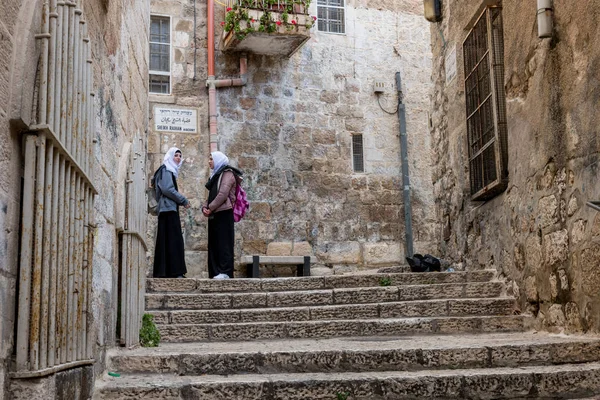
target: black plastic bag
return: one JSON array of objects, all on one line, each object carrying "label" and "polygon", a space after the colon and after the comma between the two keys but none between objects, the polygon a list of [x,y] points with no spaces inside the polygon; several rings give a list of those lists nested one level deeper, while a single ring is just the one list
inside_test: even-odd
[{"label": "black plastic bag", "polygon": [[422,255],[417,253],[410,257],[405,257],[411,269],[411,272],[440,272],[441,268],[441,264],[439,259],[429,254]]}]

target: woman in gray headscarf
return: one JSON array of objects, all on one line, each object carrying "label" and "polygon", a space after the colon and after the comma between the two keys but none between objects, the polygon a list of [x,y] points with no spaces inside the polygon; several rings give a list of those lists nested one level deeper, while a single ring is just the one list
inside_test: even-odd
[{"label": "woman in gray headscarf", "polygon": [[234,277],[234,229],[233,208],[236,198],[236,187],[238,183],[237,177],[242,175],[241,171],[229,165],[229,159],[222,152],[214,151],[209,158],[209,165],[212,171],[208,181],[205,186],[209,191],[209,196],[202,209],[203,214],[208,218],[208,261],[209,277],[216,279],[228,279]]},{"label": "woman in gray headscarf", "polygon": [[189,201],[178,191],[177,182],[178,172],[183,162],[181,150],[172,146],[165,154],[163,164],[156,172],[153,178],[158,204],[158,226],[155,250],[153,277],[182,278],[187,271],[184,254],[184,246],[179,213],[179,206],[190,207]]}]

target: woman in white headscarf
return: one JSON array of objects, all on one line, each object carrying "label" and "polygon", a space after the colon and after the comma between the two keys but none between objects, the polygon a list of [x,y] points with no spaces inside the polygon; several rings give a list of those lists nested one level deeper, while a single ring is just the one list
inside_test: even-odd
[{"label": "woman in white headscarf", "polygon": [[163,164],[156,172],[153,178],[154,185],[158,202],[158,226],[155,250],[153,277],[159,277],[174,278],[183,277],[187,271],[184,254],[184,245],[179,214],[179,205],[189,209],[190,203],[182,194],[178,192],[177,181],[179,170],[183,162],[181,150],[172,146],[165,154]]},{"label": "woman in white headscarf", "polygon": [[216,279],[228,279],[234,277],[234,230],[233,207],[236,197],[236,188],[238,184],[238,179],[243,173],[229,164],[229,159],[222,152],[214,151],[209,158],[209,165],[212,171],[208,181],[205,186],[209,191],[208,198],[202,209],[203,214],[208,218],[208,263],[209,277]]}]

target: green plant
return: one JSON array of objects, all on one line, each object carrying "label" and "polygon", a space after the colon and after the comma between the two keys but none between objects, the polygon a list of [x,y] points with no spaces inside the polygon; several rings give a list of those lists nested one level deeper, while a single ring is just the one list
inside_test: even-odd
[{"label": "green plant", "polygon": [[[307,15],[308,8],[312,0],[242,0],[226,9],[225,21],[220,22],[226,32],[230,32],[234,34],[238,40],[242,40],[249,33],[256,32],[275,33],[280,26],[287,31],[298,30],[299,25],[310,30],[314,25],[316,20],[316,16],[311,16],[308,22],[300,24],[298,15]],[[249,17],[248,9],[262,10],[262,14],[258,20]]]},{"label": "green plant", "polygon": [[153,315],[149,314],[143,314],[142,325],[139,335],[140,345],[144,347],[158,347],[160,340],[160,334],[153,320],[154,319]]},{"label": "green plant", "polygon": [[337,400],[347,400],[350,394],[349,392],[336,392]]},{"label": "green plant", "polygon": [[381,277],[379,280],[379,285],[382,286],[390,286],[392,283],[391,279],[388,277]]}]

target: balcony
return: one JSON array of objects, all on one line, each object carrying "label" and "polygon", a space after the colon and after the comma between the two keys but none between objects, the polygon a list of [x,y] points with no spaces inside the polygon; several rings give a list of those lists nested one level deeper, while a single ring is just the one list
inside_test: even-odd
[{"label": "balcony", "polygon": [[225,20],[221,24],[224,28],[220,47],[223,52],[242,52],[272,56],[289,57],[295,53],[304,43],[310,39],[310,30],[315,24],[316,18],[309,15],[307,10],[311,0],[234,0],[229,2],[225,16]]}]

